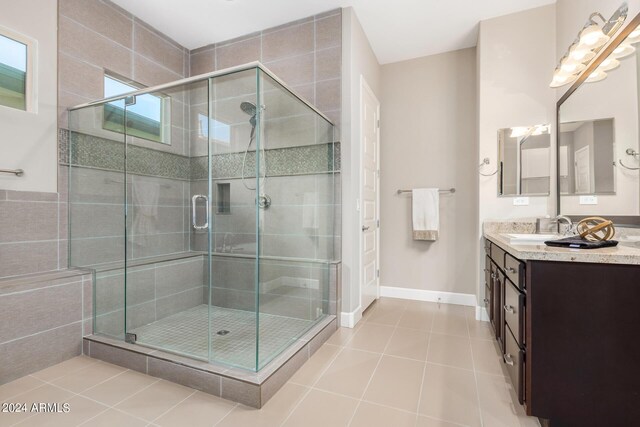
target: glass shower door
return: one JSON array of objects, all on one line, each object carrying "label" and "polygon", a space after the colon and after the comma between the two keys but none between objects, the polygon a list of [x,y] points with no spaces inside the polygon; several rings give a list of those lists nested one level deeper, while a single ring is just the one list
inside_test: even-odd
[{"label": "glass shower door", "polygon": [[126,214],[125,319],[127,340],[144,346],[205,360],[209,358],[210,324],[209,320],[210,270],[209,242],[212,225],[211,214],[210,166],[208,117],[209,113],[208,94],[209,86],[207,80],[129,97],[125,99],[126,168]]},{"label": "glass shower door", "polygon": [[257,213],[257,203],[260,187],[264,180],[257,172],[260,155],[260,117],[262,109],[257,90],[257,69],[250,69],[211,78],[210,103],[210,144],[212,166],[211,170],[213,195],[213,225],[211,245],[212,274],[210,307],[211,345],[210,360],[232,366],[255,371],[258,340],[258,324],[257,309],[259,296],[257,290],[259,273],[257,259],[259,240]]}]

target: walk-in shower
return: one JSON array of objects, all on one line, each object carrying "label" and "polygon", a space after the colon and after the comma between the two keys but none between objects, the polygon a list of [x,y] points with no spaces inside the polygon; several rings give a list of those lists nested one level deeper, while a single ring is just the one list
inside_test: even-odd
[{"label": "walk-in shower", "polygon": [[75,107],[69,113],[69,265],[94,271],[94,334],[203,361],[258,371],[325,317],[335,314],[335,267],[338,230],[334,223],[337,217],[336,180],[339,174],[333,125],[319,111],[295,95],[258,62]]}]

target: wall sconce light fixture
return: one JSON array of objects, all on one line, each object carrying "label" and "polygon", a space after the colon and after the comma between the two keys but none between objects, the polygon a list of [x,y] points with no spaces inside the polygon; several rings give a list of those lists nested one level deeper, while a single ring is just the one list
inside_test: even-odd
[{"label": "wall sconce light fixture", "polygon": [[[579,34],[560,61],[554,72],[550,87],[555,88],[574,82],[578,76],[595,57],[601,49],[622,26],[627,17],[628,6],[625,1],[607,21],[599,12],[593,12]],[[607,75],[605,71],[613,70],[619,66],[618,59],[634,54],[635,50],[631,43],[640,42],[640,28],[631,33],[634,41],[629,40],[622,44],[614,51],[612,60],[606,65],[602,64],[586,81],[591,82],[603,80]]]}]

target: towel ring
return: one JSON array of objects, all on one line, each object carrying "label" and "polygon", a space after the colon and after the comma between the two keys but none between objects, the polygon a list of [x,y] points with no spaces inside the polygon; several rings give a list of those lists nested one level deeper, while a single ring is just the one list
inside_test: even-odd
[{"label": "towel ring", "polygon": [[618,160],[619,164],[624,168],[629,170],[634,171],[640,170],[640,167],[631,167],[627,166],[623,163],[621,159]]},{"label": "towel ring", "polygon": [[490,160],[489,157],[485,157],[482,162],[479,166],[479,172],[480,175],[488,177],[497,174],[498,170],[497,168],[493,173],[487,174],[481,172],[480,169],[484,168],[482,167],[490,164]]}]

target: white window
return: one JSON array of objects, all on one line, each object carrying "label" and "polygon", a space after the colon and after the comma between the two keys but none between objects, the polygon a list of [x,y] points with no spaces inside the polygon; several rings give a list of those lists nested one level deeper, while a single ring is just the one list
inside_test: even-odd
[{"label": "white window", "polygon": [[209,138],[209,129],[212,129],[211,137],[214,142],[226,145],[230,145],[231,137],[231,127],[229,124],[213,119],[207,120],[207,116],[203,114],[198,114],[199,128],[199,136],[202,138]]},{"label": "white window", "polygon": [[6,107],[27,111],[34,111],[33,92],[33,77],[35,42],[34,41],[9,30],[0,27],[0,105]]},{"label": "white window", "polygon": [[[170,144],[169,138],[171,126],[169,110],[170,100],[169,96],[162,96],[158,94],[143,94],[135,97],[135,104],[126,106],[126,134],[132,136],[161,143]],[[104,111],[103,127],[108,130],[124,133],[125,104],[122,100],[105,104]],[[108,98],[139,90],[141,86],[134,83],[126,83],[119,78],[104,74],[104,97]]]}]

